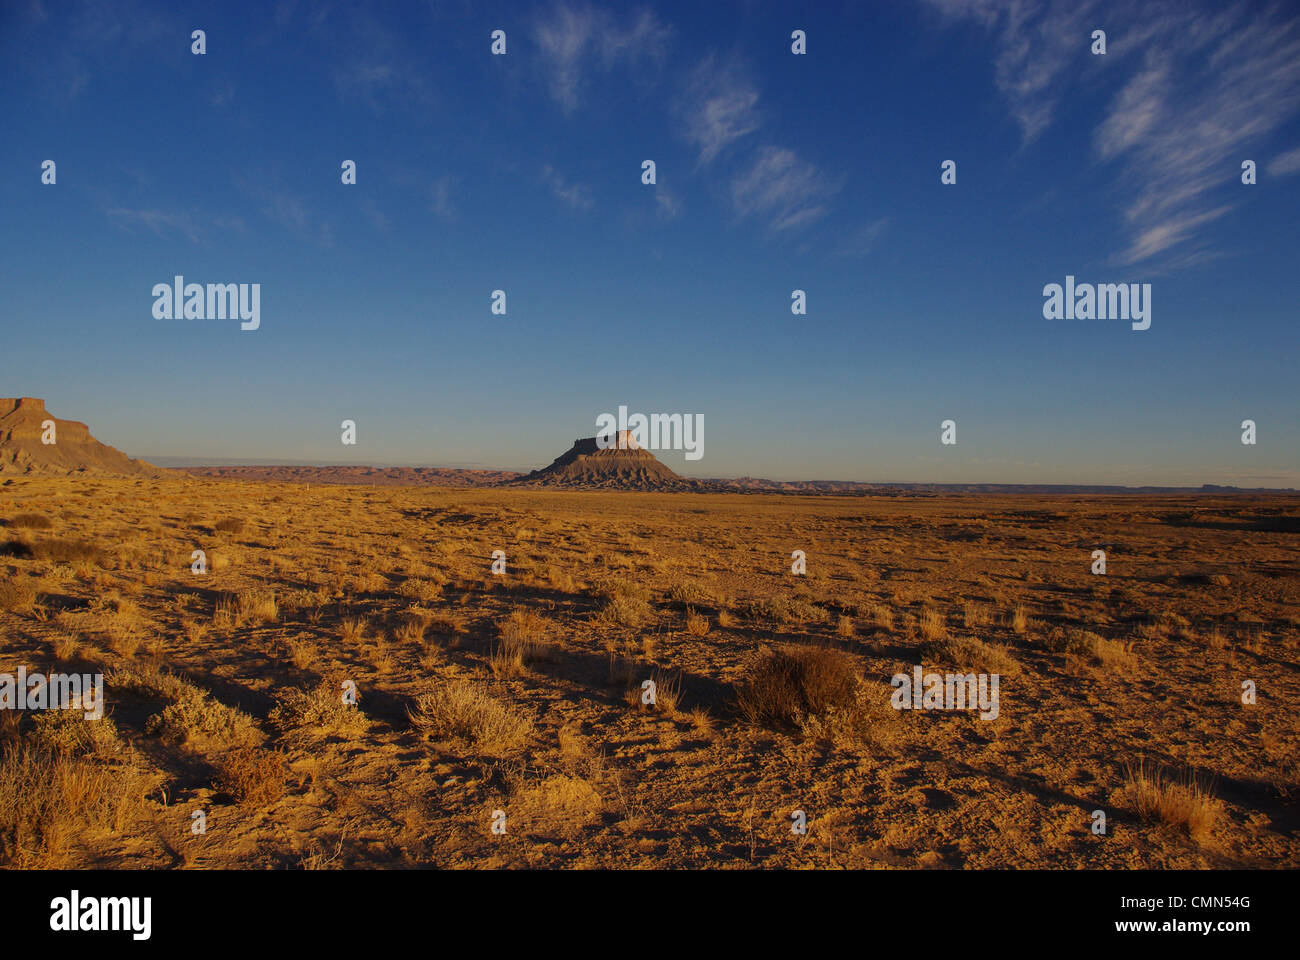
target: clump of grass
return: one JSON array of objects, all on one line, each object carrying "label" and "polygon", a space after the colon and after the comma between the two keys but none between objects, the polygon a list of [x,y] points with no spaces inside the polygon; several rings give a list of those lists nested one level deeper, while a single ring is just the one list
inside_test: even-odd
[{"label": "clump of grass", "polygon": [[631,596],[615,595],[594,616],[594,621],[600,626],[626,626],[633,627],[642,625],[654,615],[648,601]]},{"label": "clump of grass", "polygon": [[1207,840],[1221,812],[1221,804],[1213,795],[1212,791],[1189,776],[1182,779],[1175,779],[1157,769],[1147,770],[1144,760],[1128,768],[1127,787],[1136,811],[1146,820],[1160,822],[1185,833],[1198,843]]},{"label": "clump of grass", "polygon": [[0,865],[19,868],[52,868],[66,865],[73,845],[84,832],[106,829],[119,833],[139,807],[149,786],[148,781],[132,768],[118,764],[110,765],[66,751],[52,750],[33,742],[19,741],[6,745],[0,755]]},{"label": "clump of grass", "polygon": [[610,600],[621,599],[649,603],[652,597],[649,587],[636,581],[620,578],[602,581],[597,589],[598,595]]},{"label": "clump of grass", "polygon": [[707,708],[700,706],[693,707],[689,714],[689,719],[693,728],[698,732],[706,735],[712,733],[713,729],[713,719]]},{"label": "clump of grass", "polygon": [[687,607],[685,623],[687,633],[693,636],[706,636],[710,630],[710,622],[707,616],[696,613],[693,607]]},{"label": "clump of grass", "polygon": [[283,795],[285,790],[285,768],[283,755],[278,751],[261,748],[250,747],[233,751],[219,761],[211,783],[215,790],[231,797],[241,804],[260,806],[272,803]]},{"label": "clump of grass", "polygon": [[893,610],[888,605],[881,603],[868,605],[868,612],[873,626],[883,630],[892,631],[895,624]]},{"label": "clump of grass", "polygon": [[987,625],[989,621],[987,609],[981,604],[970,600],[963,605],[963,624],[968,629],[976,629]]},{"label": "clump of grass", "polygon": [[574,837],[583,827],[597,823],[603,804],[602,798],[592,785],[582,778],[556,774],[534,782],[525,787],[511,800],[510,809],[511,822],[525,833],[550,836]]},{"label": "clump of grass", "polygon": [[61,634],[53,643],[53,650],[57,659],[65,664],[77,660],[81,652],[81,642],[75,634]]},{"label": "clump of grass", "polygon": [[837,633],[840,637],[847,638],[852,638],[855,634],[855,623],[853,617],[842,614],[838,617],[837,626]]},{"label": "clump of grass", "polygon": [[423,733],[436,739],[464,741],[486,753],[499,755],[512,752],[524,744],[532,730],[532,723],[530,719],[512,710],[471,683],[459,681],[450,681],[417,698],[409,713],[412,724]]},{"label": "clump of grass", "polygon": [[1010,622],[1011,629],[1017,634],[1023,634],[1027,631],[1029,624],[1029,618],[1026,609],[1023,605],[1017,605],[1012,614]]},{"label": "clump of grass", "polygon": [[687,581],[678,581],[671,585],[668,591],[668,598],[670,602],[680,607],[697,606],[715,607],[717,603],[717,599],[713,592],[698,583]]},{"label": "clump of grass", "polygon": [[530,609],[522,608],[512,611],[500,625],[501,635],[504,639],[535,643],[543,639],[553,624],[549,618]]},{"label": "clump of grass", "polygon": [[118,667],[111,671],[106,678],[106,688],[117,696],[127,695],[170,702],[187,695],[195,688],[181,677],[155,664],[132,664]]},{"label": "clump of grass", "polygon": [[654,701],[651,707],[658,712],[671,717],[677,715],[682,700],[682,679],[680,674],[673,674],[656,670],[651,678],[654,684]]},{"label": "clump of grass", "polygon": [[1055,627],[1046,636],[1045,643],[1049,650],[1082,656],[1101,666],[1112,668],[1127,666],[1133,662],[1132,644],[1105,638],[1093,632],[1076,628],[1065,628]]},{"label": "clump of grass", "polygon": [[849,655],[829,647],[815,646],[786,646],[764,654],[750,668],[747,678],[737,692],[737,704],[742,715],[751,723],[788,728],[797,727],[800,717],[824,715],[832,709],[851,710],[858,704],[859,677],[855,660]]},{"label": "clump of grass", "polygon": [[344,642],[355,643],[364,640],[368,627],[366,619],[358,617],[348,617],[342,619],[340,626],[341,638]]},{"label": "clump of grass", "polygon": [[252,588],[240,592],[237,596],[237,622],[241,623],[250,621],[260,623],[274,623],[278,617],[278,605],[273,591],[261,588]]},{"label": "clump of grass", "polygon": [[927,640],[933,641],[937,640],[945,634],[946,628],[945,620],[942,614],[932,608],[927,607],[922,612],[919,619],[919,625],[922,636]]},{"label": "clump of grass", "polygon": [[528,665],[534,662],[551,658],[553,654],[545,638],[552,624],[548,618],[529,609],[515,609],[499,626],[501,640],[491,654],[490,665],[494,673],[505,678],[525,672]]}]

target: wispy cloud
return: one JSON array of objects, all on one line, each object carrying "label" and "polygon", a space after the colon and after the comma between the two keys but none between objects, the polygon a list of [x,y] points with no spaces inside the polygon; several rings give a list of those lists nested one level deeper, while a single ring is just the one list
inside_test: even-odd
[{"label": "wispy cloud", "polygon": [[595,205],[595,201],[591,188],[585,184],[570,182],[551,166],[547,165],[542,168],[541,175],[542,182],[551,189],[552,193],[560,200],[573,209],[586,210],[592,209]]},{"label": "wispy cloud", "polygon": [[1079,59],[1089,55],[1089,39],[1092,28],[1100,26],[1094,0],[1052,0],[1046,3],[1035,0],[928,0],[929,5],[939,11],[949,21],[973,19],[998,34],[994,58],[995,83],[1020,128],[1024,144],[1036,140],[1050,125],[1062,93],[1060,80],[1077,66]]},{"label": "wispy cloud", "polygon": [[194,243],[199,243],[206,234],[213,230],[242,230],[245,225],[241,217],[228,215],[211,215],[196,211],[151,209],[114,206],[105,211],[106,216],[119,227],[127,231],[146,230],[162,238],[179,235]]},{"label": "wispy cloud", "polygon": [[662,222],[668,222],[677,219],[681,214],[684,208],[684,204],[680,197],[668,188],[662,185],[656,184],[655,191],[656,215]]},{"label": "wispy cloud", "polygon": [[327,246],[332,246],[334,242],[333,228],[328,222],[314,214],[303,198],[283,190],[266,188],[258,186],[251,191],[260,205],[260,212],[270,221],[308,240]]},{"label": "wispy cloud", "polygon": [[433,181],[430,188],[430,210],[441,220],[451,220],[455,218],[455,210],[452,198],[453,190],[457,181],[451,175],[445,175]]},{"label": "wispy cloud", "polygon": [[350,12],[347,33],[348,42],[335,58],[333,77],[337,91],[345,98],[361,100],[373,113],[382,114],[390,108],[400,109],[423,108],[434,101],[424,72],[420,69],[417,58],[407,52],[399,35],[360,9]]},{"label": "wispy cloud", "polygon": [[550,94],[568,114],[580,104],[591,74],[598,70],[606,72],[619,65],[636,65],[661,61],[665,53],[671,32],[651,11],[645,10],[631,13],[625,21],[609,11],[583,4],[560,3],[534,21],[534,40],[540,52]]},{"label": "wispy cloud", "polygon": [[694,69],[684,91],[679,109],[682,116],[682,135],[698,150],[700,164],[709,164],[731,144],[756,131],[761,121],[757,106],[759,97],[758,89],[747,79],[738,64],[720,64],[715,54],[711,55]]},{"label": "wispy cloud", "polygon": [[195,215],[181,211],[167,211],[156,209],[135,209],[119,207],[114,207],[106,210],[106,215],[119,226],[130,232],[136,229],[145,229],[160,237],[178,234],[195,243],[199,242],[201,232]]},{"label": "wispy cloud", "polygon": [[826,214],[824,200],[839,189],[839,184],[831,184],[814,165],[799,158],[792,150],[767,145],[758,151],[751,165],[732,180],[731,197],[736,211],[743,217],[766,217],[770,231],[777,232],[806,226]]},{"label": "wispy cloud", "polygon": [[[996,84],[1029,144],[1051,126],[1056,106],[1064,97],[1087,97],[1085,71],[1092,29],[1110,27],[1105,65],[1106,80],[1119,86],[1092,135],[1094,153],[1101,162],[1119,164],[1117,181],[1127,244],[1115,254],[1118,261],[1128,265],[1158,258],[1184,266],[1218,254],[1207,245],[1203,228],[1234,209],[1224,191],[1240,184],[1240,161],[1300,110],[1300,20],[1287,10],[1199,9],[1190,5],[1149,5],[1128,0],[1102,9],[1095,3],[970,0],[926,0],[949,18],[970,18],[999,32],[994,55]],[[1284,171],[1290,161],[1278,158]]]},{"label": "wispy cloud", "polygon": [[868,222],[855,232],[851,234],[839,250],[838,255],[846,257],[864,257],[871,253],[876,247],[889,226],[889,218],[881,217]]},{"label": "wispy cloud", "polygon": [[1269,163],[1266,169],[1268,174],[1275,176],[1286,176],[1300,171],[1300,147],[1274,157]]}]

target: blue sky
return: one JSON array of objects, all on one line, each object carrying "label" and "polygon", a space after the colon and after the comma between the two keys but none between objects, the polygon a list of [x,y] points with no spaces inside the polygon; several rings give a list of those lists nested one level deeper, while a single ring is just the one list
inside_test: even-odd
[{"label": "blue sky", "polygon": [[[665,463],[687,475],[870,480],[1300,486],[1297,239],[1300,232],[1300,13],[1293,5],[923,2],[859,4],[367,4],[7,3],[0,14],[0,291],[0,394],[43,396],[56,416],[87,421],[97,436],[133,455],[536,468],[617,409],[704,415],[704,458],[663,450]],[[1125,320],[1044,320],[1042,288],[1070,274],[1080,282],[1152,284],[1152,328],[1134,332]],[[245,333],[231,320],[155,320],[151,288],[180,274],[190,283],[261,283],[261,329]],[[358,446],[340,445],[341,420],[357,421]],[[791,290],[807,291],[808,315],[791,315]],[[490,314],[492,290],[507,291],[507,316]],[[957,421],[957,445],[940,445],[942,420]],[[507,55],[490,55],[492,30],[506,30]],[[1239,442],[1245,418],[1258,423],[1257,445]],[[807,55],[791,53],[792,30],[807,31]],[[342,161],[357,162],[357,185],[340,183]],[[1256,161],[1258,183],[1241,184],[1241,161]],[[1091,54],[1093,29],[1106,30],[1107,54]],[[191,54],[191,30],[205,30],[207,53]],[[957,184],[940,183],[942,161],[957,162]],[[640,183],[644,159],[656,161],[657,184]],[[44,160],[57,162],[57,184],[40,183]]]}]

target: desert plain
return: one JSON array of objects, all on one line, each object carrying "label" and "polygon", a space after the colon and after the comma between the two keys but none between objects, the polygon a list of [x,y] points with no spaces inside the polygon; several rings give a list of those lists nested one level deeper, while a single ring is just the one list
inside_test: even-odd
[{"label": "desert plain", "polygon": [[[0,712],[0,862],[9,867],[184,868],[1276,868],[1300,866],[1300,496],[966,495],[821,496],[341,485],[246,481],[174,474],[151,477],[13,477],[0,484],[0,671],[103,673],[107,708],[101,721],[70,711]],[[890,677],[915,668],[999,675],[997,719],[968,710],[894,710]],[[1106,551],[1106,573],[1093,573],[1094,550]],[[804,551],[806,573],[792,573],[794,551]]]}]

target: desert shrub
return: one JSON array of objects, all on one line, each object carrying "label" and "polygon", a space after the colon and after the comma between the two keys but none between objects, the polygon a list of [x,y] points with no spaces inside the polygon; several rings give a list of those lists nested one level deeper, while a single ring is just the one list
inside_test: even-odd
[{"label": "desert shrub", "polygon": [[28,613],[35,607],[38,595],[34,586],[24,580],[10,579],[0,582],[0,610],[16,613]]},{"label": "desert shrub", "polygon": [[623,578],[611,577],[601,581],[596,590],[598,595],[610,600],[625,600],[639,602],[648,604],[652,597],[651,589],[643,584]]},{"label": "desert shrub", "polygon": [[53,709],[40,712],[33,718],[31,737],[33,743],[49,750],[80,755],[106,755],[118,752],[123,747],[115,725],[109,717],[103,716],[98,719],[86,719],[84,711],[80,709]]},{"label": "desert shrub", "polygon": [[7,521],[7,525],[15,528],[38,529],[50,529],[53,525],[51,520],[43,515],[34,513],[21,513],[15,515]]},{"label": "desert shrub", "polygon": [[146,732],[169,742],[187,742],[200,737],[216,738],[226,743],[243,743],[253,736],[256,728],[249,716],[218,701],[207,692],[187,685],[183,693],[160,712],[148,718],[145,725]]},{"label": "desert shrub", "polygon": [[595,622],[603,626],[638,626],[649,620],[653,615],[653,611],[648,602],[633,596],[615,595],[594,615]]},{"label": "desert shrub", "polygon": [[1017,675],[1020,671],[1020,664],[1010,656],[1004,647],[986,643],[975,638],[951,636],[933,642],[925,648],[926,654],[936,660],[964,672],[970,671],[1011,676]]},{"label": "desert shrub", "polygon": [[532,724],[530,719],[514,711],[470,682],[450,681],[417,698],[409,713],[412,724],[427,736],[442,740],[462,740],[490,754],[506,754],[522,746],[531,732]]},{"label": "desert shrub", "polygon": [[428,579],[409,578],[398,588],[397,593],[402,596],[416,601],[420,603],[433,603],[438,601],[442,594],[442,588],[440,584]]},{"label": "desert shrub", "polygon": [[745,611],[749,616],[759,619],[769,619],[781,623],[805,622],[820,623],[827,619],[828,611],[812,603],[806,597],[766,597],[749,601],[745,606]]},{"label": "desert shrub", "polygon": [[233,798],[239,803],[257,806],[268,804],[280,798],[285,790],[285,767],[283,755],[279,751],[250,747],[233,751],[217,763],[216,770],[211,782],[214,789]]},{"label": "desert shrub", "polygon": [[134,664],[115,668],[106,678],[106,687],[115,693],[165,701],[174,701],[193,692],[193,686],[180,677],[155,664]]},{"label": "desert shrub", "polygon": [[281,733],[306,728],[323,728],[335,732],[354,732],[365,727],[365,718],[356,705],[344,703],[344,676],[340,673],[325,677],[314,689],[290,688],[281,694],[268,716],[268,722]]},{"label": "desert shrub", "polygon": [[35,542],[31,546],[31,555],[37,559],[73,564],[87,564],[102,565],[105,558],[105,552],[98,546],[90,541],[70,539],[48,539]]},{"label": "desert shrub", "polygon": [[678,581],[671,586],[668,591],[668,598],[670,602],[680,607],[693,606],[704,606],[713,607],[717,605],[717,597],[712,591],[697,583],[689,581]]},{"label": "desert shrub", "polygon": [[802,647],[788,646],[766,653],[752,665],[747,678],[738,690],[737,701],[740,712],[749,722],[787,728],[797,727],[801,717],[825,715],[833,709],[852,710],[858,705],[859,678],[855,661],[850,655],[829,647],[813,646]]}]

